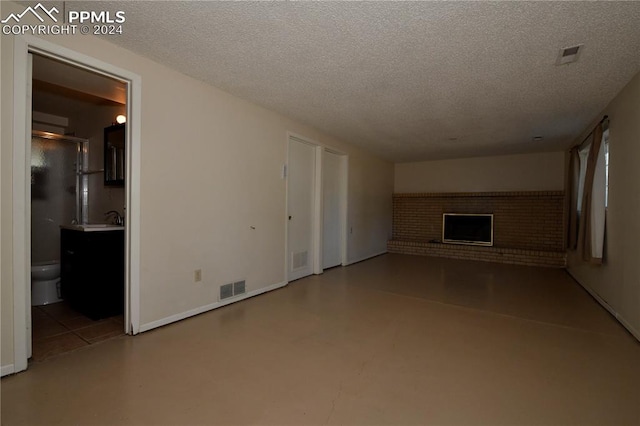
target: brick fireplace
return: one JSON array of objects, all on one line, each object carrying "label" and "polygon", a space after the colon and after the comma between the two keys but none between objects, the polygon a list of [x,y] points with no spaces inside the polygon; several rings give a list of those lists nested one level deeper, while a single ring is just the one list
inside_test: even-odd
[{"label": "brick fireplace", "polygon": [[[398,193],[393,195],[393,237],[388,243],[388,252],[479,260],[528,265],[556,267],[564,267],[566,263],[566,254],[564,248],[564,195],[562,191],[527,191],[519,192],[428,193]],[[493,248],[442,243],[442,218],[444,213],[493,214],[494,220]]]}]

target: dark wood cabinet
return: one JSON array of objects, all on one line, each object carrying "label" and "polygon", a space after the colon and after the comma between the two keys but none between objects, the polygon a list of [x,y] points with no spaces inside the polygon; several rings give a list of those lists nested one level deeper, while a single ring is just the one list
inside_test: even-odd
[{"label": "dark wood cabinet", "polygon": [[125,271],[124,258],[124,230],[113,230],[93,232],[86,232],[79,230],[61,229],[61,283],[62,297],[69,302],[73,309],[95,320],[122,314],[124,310],[124,277]]}]

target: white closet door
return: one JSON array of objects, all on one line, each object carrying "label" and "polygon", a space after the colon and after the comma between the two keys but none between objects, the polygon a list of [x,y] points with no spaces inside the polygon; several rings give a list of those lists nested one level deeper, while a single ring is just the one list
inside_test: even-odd
[{"label": "white closet door", "polygon": [[292,281],[312,274],[313,246],[313,220],[315,173],[315,147],[292,138],[289,142],[288,178],[288,280]]}]

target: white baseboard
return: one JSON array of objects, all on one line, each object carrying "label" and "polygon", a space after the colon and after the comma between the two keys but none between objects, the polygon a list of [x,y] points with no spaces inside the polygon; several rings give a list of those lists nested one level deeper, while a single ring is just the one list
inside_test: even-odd
[{"label": "white baseboard", "polygon": [[5,365],[0,367],[0,376],[3,377],[10,374],[14,373],[15,370],[14,365],[15,364],[8,364],[10,365]]},{"label": "white baseboard", "polygon": [[144,324],[140,326],[140,333],[147,331],[175,322],[224,306],[277,289],[286,286],[287,282],[285,281],[255,290],[249,292],[241,296],[230,298],[226,300],[210,304],[177,314]]},{"label": "white baseboard", "polygon": [[342,264],[342,266],[347,266],[364,261],[387,253],[388,252],[386,249],[382,251],[377,253],[365,256],[354,260],[350,260],[345,263]]},{"label": "white baseboard", "polygon": [[640,341],[640,332],[633,327],[625,318],[621,316],[603,299],[591,288],[583,284],[572,274],[568,268],[566,270],[573,279],[579,284],[599,303],[625,327],[636,339]]}]

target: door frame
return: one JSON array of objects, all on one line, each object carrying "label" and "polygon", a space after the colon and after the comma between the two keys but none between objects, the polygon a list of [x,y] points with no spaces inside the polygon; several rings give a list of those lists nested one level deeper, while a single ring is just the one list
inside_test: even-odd
[{"label": "door frame", "polygon": [[284,217],[285,229],[285,255],[284,267],[285,281],[289,283],[289,251],[288,234],[289,226],[288,221],[289,209],[289,177],[288,173],[289,165],[289,147],[292,140],[308,144],[315,148],[314,154],[315,158],[314,195],[312,230],[312,274],[318,275],[323,273],[322,262],[322,248],[323,230],[322,211],[323,205],[322,178],[323,152],[327,151],[344,157],[341,165],[344,178],[341,188],[342,203],[340,212],[342,225],[341,240],[341,258],[342,266],[347,266],[348,240],[347,226],[348,214],[348,183],[349,157],[347,153],[338,149],[321,143],[296,133],[289,131],[287,135],[285,172],[285,213]]},{"label": "door frame", "polygon": [[31,235],[30,216],[31,212],[30,169],[31,100],[26,98],[30,90],[31,70],[29,66],[29,53],[35,53],[124,82],[127,88],[127,156],[126,173],[128,178],[125,184],[126,219],[125,236],[125,333],[130,334],[139,334],[140,326],[140,176],[141,151],[140,146],[141,124],[141,79],[139,75],[94,58],[36,37],[25,35],[14,37],[13,94],[13,166],[12,174],[13,221],[13,292],[14,372],[25,370],[28,364],[28,313],[31,308]]}]

